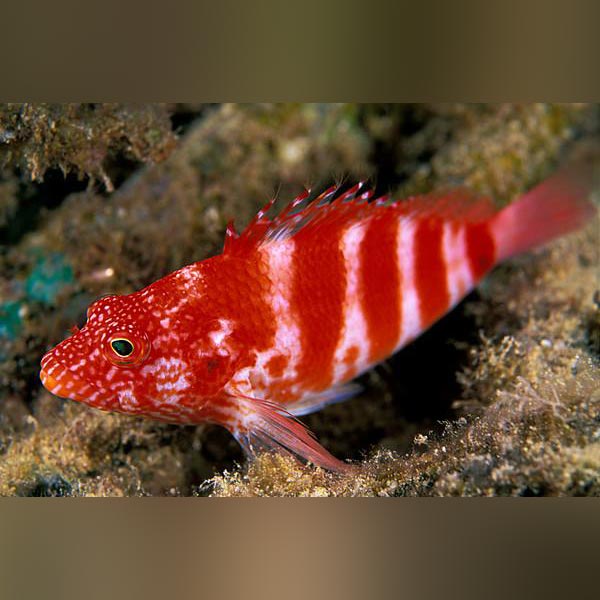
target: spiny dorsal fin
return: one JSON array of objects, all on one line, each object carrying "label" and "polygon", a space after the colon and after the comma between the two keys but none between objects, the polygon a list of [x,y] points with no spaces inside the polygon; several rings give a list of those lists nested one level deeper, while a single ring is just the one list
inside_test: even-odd
[{"label": "spiny dorsal fin", "polygon": [[227,225],[225,236],[225,240],[224,244],[223,253],[226,254],[231,253],[232,249],[235,245],[235,241],[240,237],[235,228],[233,220],[230,220]]},{"label": "spiny dorsal fin", "polygon": [[362,182],[336,197],[339,187],[334,185],[309,202],[305,202],[310,195],[310,190],[306,190],[286,206],[278,215],[271,219],[266,215],[277,199],[270,200],[257,214],[242,233],[237,237],[231,233],[232,228],[228,227],[223,254],[231,255],[243,255],[261,246],[277,240],[285,239],[293,236],[302,230],[319,226],[324,223],[334,223],[342,221],[359,220],[361,214],[366,215],[369,208],[368,201],[374,193],[370,190],[358,195],[359,190],[364,186]]},{"label": "spiny dorsal fin", "polygon": [[278,215],[271,219],[266,215],[274,204],[275,198],[268,202],[258,213],[242,233],[238,235],[230,222],[227,229],[223,254],[240,256],[267,244],[296,236],[299,232],[306,233],[315,232],[326,226],[348,226],[368,219],[376,215],[395,215],[410,219],[425,219],[429,218],[447,221],[480,222],[490,218],[498,211],[491,199],[479,196],[463,188],[426,195],[416,196],[400,201],[392,201],[387,195],[373,199],[374,191],[369,189],[363,190],[365,182],[360,182],[348,190],[338,195],[339,186],[332,186],[314,199],[306,203],[311,191],[306,190],[285,207]]}]

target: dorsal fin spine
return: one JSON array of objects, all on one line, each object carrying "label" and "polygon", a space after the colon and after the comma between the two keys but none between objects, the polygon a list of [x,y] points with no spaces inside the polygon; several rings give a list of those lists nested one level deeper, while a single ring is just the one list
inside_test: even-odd
[{"label": "dorsal fin spine", "polygon": [[433,219],[447,221],[480,222],[490,219],[497,211],[492,201],[488,198],[478,196],[467,190],[459,189],[423,196],[412,197],[402,201],[393,201],[386,195],[373,199],[374,191],[370,189],[363,191],[365,183],[361,181],[346,191],[338,195],[340,186],[331,186],[304,206],[298,209],[309,197],[310,191],[306,190],[300,194],[277,215],[271,219],[266,215],[275,202],[275,198],[269,201],[258,213],[242,233],[238,236],[234,236],[229,228],[224,250],[226,255],[244,256],[263,245],[293,236],[301,232],[307,233],[328,224],[352,224],[375,215],[377,210],[392,213],[398,218],[419,219]]}]

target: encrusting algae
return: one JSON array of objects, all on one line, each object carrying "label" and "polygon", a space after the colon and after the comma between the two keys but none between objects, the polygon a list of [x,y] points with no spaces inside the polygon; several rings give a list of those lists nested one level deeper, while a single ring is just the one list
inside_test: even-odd
[{"label": "encrusting algae", "polygon": [[[174,427],[97,413],[54,399],[40,389],[35,377],[40,355],[82,317],[88,303],[100,294],[131,292],[174,269],[218,251],[227,217],[243,224],[279,185],[285,198],[306,183],[317,184],[344,175],[349,182],[370,174],[383,192],[398,188],[398,195],[466,181],[507,201],[549,174],[575,138],[598,133],[598,108],[584,105],[464,106],[222,106],[202,112],[163,162],[137,170],[111,195],[80,192],[53,208],[35,228],[2,252],[2,304],[19,303],[12,336],[3,335],[1,384],[0,493],[28,495],[105,495],[210,493],[216,495],[399,495],[598,494],[599,430],[598,337],[600,308],[593,301],[598,285],[598,221],[543,250],[512,261],[494,272],[482,287],[403,358],[404,351],[363,378],[365,393],[305,419],[321,440],[334,454],[362,460],[360,471],[350,477],[336,475],[277,456],[264,455],[246,468],[234,468],[243,459],[233,442],[213,428]],[[32,298],[25,283],[39,265],[38,251],[57,254],[72,268],[73,280],[63,277],[61,290]],[[458,379],[428,413],[428,391],[403,383],[403,360],[425,364],[420,371]],[[431,364],[436,351],[449,360]],[[228,471],[205,483],[215,469]],[[14,181],[15,171],[7,170],[4,181]]]},{"label": "encrusting algae", "polygon": [[176,137],[172,131],[167,107],[158,105],[89,104],[0,104],[0,143],[4,144],[0,152],[0,168],[8,167],[19,170],[24,180],[42,181],[47,169],[58,168],[64,173],[73,172],[79,177],[89,177],[92,184],[95,180],[101,181],[109,192],[113,190],[113,182],[107,171],[110,163],[117,155],[130,161],[145,162],[160,162],[174,149]]}]

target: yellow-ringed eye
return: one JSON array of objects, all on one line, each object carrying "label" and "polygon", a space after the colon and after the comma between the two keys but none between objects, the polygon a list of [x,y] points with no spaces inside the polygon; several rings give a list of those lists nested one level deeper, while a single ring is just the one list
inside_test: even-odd
[{"label": "yellow-ringed eye", "polygon": [[151,348],[150,341],[146,333],[131,326],[113,331],[112,335],[108,335],[104,338],[102,347],[104,355],[113,365],[120,367],[136,367],[143,363],[148,356]]},{"label": "yellow-ringed eye", "polygon": [[116,338],[111,340],[110,344],[112,349],[118,357],[123,358],[127,358],[131,356],[134,351],[134,347],[133,343],[129,340],[125,338]]}]

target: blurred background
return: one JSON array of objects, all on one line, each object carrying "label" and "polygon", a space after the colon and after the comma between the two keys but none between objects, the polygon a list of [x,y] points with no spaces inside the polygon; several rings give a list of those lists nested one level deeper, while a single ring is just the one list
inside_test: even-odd
[{"label": "blurred background", "polygon": [[105,293],[130,293],[182,266],[220,252],[228,219],[233,218],[239,230],[276,193],[281,207],[307,185],[315,189],[367,179],[377,192],[398,198],[461,185],[492,196],[501,207],[552,173],[565,159],[581,154],[597,156],[600,106],[590,104],[337,104],[0,104],[0,494],[46,496],[127,495],[597,495],[600,491],[600,435],[597,418],[600,407],[600,286],[598,282],[598,220],[579,233],[498,268],[476,292],[416,342],[362,378],[364,394],[304,419],[328,450],[363,464],[359,476],[342,478],[267,455],[248,468],[236,443],[225,430],[210,426],[177,427],[119,415],[108,415],[48,395],[39,382],[39,361],[44,352],[85,322],[86,306]]}]

